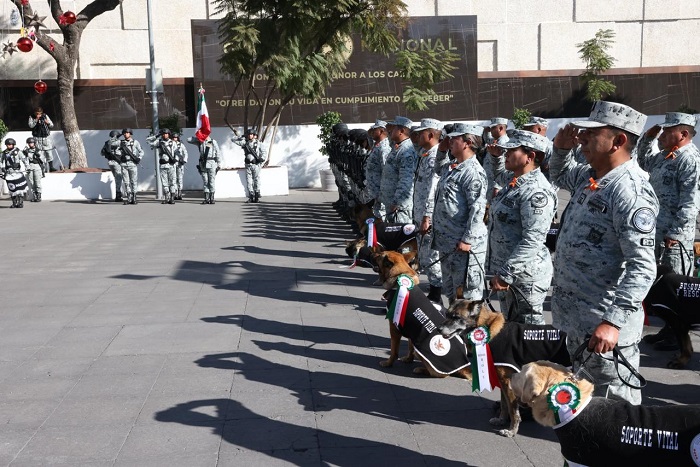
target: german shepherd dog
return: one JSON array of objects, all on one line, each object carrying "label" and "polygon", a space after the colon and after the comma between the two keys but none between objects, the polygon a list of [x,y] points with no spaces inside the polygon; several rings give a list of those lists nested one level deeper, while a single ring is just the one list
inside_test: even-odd
[{"label": "german shepherd dog", "polygon": [[417,253],[418,247],[416,236],[416,230],[414,224],[388,224],[380,221],[376,221],[377,244],[373,249],[367,246],[366,223],[362,231],[364,236],[351,241],[347,241],[345,250],[348,256],[372,267],[377,271],[377,266],[372,255],[377,252],[386,251],[396,251],[404,254],[407,261],[415,271],[418,269]]},{"label": "german shepherd dog", "polygon": [[[520,372],[511,378],[512,390],[520,402],[531,407],[534,419],[543,426],[553,427],[561,447],[561,452],[569,465],[603,466],[620,465],[650,465],[697,466],[700,462],[697,442],[700,431],[700,405],[637,406],[623,400],[615,400],[592,396],[593,384],[587,380],[576,378],[566,367],[546,361],[527,363]],[[576,390],[566,390],[559,394],[563,384]],[[568,407],[562,411],[560,403]]]},{"label": "german shepherd dog", "polygon": [[[374,254],[379,270],[379,281],[387,291],[384,295],[384,299],[397,285],[397,279],[400,275],[404,274],[410,277],[415,285],[419,284],[419,277],[413,268],[407,263],[406,256],[416,255],[416,251],[405,254],[392,251],[385,251]],[[408,354],[399,358],[398,353],[402,336],[401,332],[393,322],[389,319],[390,342],[390,355],[388,359],[380,362],[381,366],[387,368],[392,366],[397,359],[405,363],[412,363],[416,358],[416,353],[412,341],[408,339]],[[442,378],[447,376],[446,374],[436,373],[429,364],[414,368],[413,373],[418,374],[428,374],[434,377]],[[425,307],[434,307],[427,297],[419,288],[415,287],[411,292]],[[471,372],[468,367],[455,371],[452,375],[470,378]]]},{"label": "german shepherd dog", "polygon": [[680,353],[676,355],[668,362],[667,367],[677,369],[684,368],[688,363],[693,353],[693,349],[689,333],[692,325],[700,324],[700,278],[692,277],[675,273],[667,265],[657,265],[657,277],[643,302],[647,313],[658,316],[671,328],[680,346]]},{"label": "german shepherd dog", "polygon": [[486,327],[489,331],[490,337],[489,346],[496,368],[501,390],[500,417],[491,418],[490,423],[495,426],[508,426],[508,428],[499,430],[500,435],[513,438],[517,433],[521,420],[521,416],[511,385],[511,379],[525,363],[541,359],[551,360],[568,366],[572,365],[566,346],[566,334],[549,325],[528,325],[506,321],[502,313],[493,312],[481,301],[458,300],[448,309],[446,321],[437,328],[446,339],[460,333],[465,334],[481,326]]}]

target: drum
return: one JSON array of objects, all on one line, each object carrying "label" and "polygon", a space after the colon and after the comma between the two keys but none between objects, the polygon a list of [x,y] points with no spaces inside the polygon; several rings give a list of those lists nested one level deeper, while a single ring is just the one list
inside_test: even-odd
[{"label": "drum", "polygon": [[9,173],[5,175],[5,179],[10,195],[23,194],[27,191],[28,186],[27,181],[23,173],[16,173]]}]

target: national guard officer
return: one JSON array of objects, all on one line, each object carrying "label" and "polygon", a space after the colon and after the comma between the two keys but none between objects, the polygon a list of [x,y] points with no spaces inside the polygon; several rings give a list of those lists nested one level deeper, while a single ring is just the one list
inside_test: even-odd
[{"label": "national guard officer", "polygon": [[54,148],[50,138],[50,130],[54,125],[51,119],[43,111],[42,107],[36,107],[30,116],[28,121],[28,125],[32,131],[32,135],[35,139],[37,148],[42,156],[45,166],[45,172],[52,172],[56,171],[53,165],[53,156],[52,151]]},{"label": "national guard officer", "polygon": [[122,194],[122,182],[123,184],[122,169],[120,163],[119,147],[120,145],[119,138],[120,132],[116,130],[112,130],[109,134],[109,139],[105,142],[101,151],[101,155],[107,159],[109,168],[113,175],[115,182],[115,202],[123,201]]},{"label": "national guard officer", "polygon": [[436,171],[440,176],[436,193],[433,217],[433,247],[440,252],[443,284],[443,291],[451,304],[458,298],[480,301],[483,297],[484,275],[483,271],[487,246],[487,229],[483,220],[486,207],[487,178],[484,170],[475,157],[476,151],[481,146],[483,127],[456,123],[449,135],[450,153],[454,160],[449,163],[444,163],[447,154],[439,151],[435,165]]},{"label": "national guard officer", "polygon": [[383,219],[386,213],[385,209],[379,200],[382,174],[383,168],[387,157],[391,149],[386,127],[386,122],[382,120],[376,120],[375,124],[370,127],[369,134],[374,143],[367,160],[365,168],[365,181],[368,191],[368,196],[374,200],[373,210],[374,216]]},{"label": "national guard officer", "polygon": [[394,127],[390,136],[395,146],[388,155],[382,174],[380,198],[386,209],[386,220],[391,223],[407,224],[412,222],[414,176],[417,162],[417,156],[410,138],[410,129],[413,123],[410,119],[398,115],[392,123]]},{"label": "national guard officer", "polygon": [[173,132],[172,138],[174,142],[176,162],[176,186],[177,190],[175,198],[177,200],[183,200],[184,178],[185,166],[188,161],[188,152],[185,145],[181,140],[181,135],[177,132]]},{"label": "national guard officer", "polygon": [[[651,286],[656,274],[654,251],[655,227],[659,204],[647,177],[631,156],[646,121],[646,116],[625,105],[598,100],[594,105],[588,120],[574,122],[560,130],[554,140],[554,151],[550,167],[552,179],[558,186],[571,192],[571,199],[563,216],[555,255],[552,306],[553,325],[567,332],[567,346],[572,354],[585,340],[587,334],[592,336],[587,347],[594,353],[586,364],[586,369],[595,379],[595,394],[625,399],[634,404],[641,403],[641,392],[624,384],[620,378],[637,383],[627,370],[622,368],[618,377],[611,352],[616,344],[634,368],[639,368],[639,343],[644,319],[641,303]],[[573,153],[578,140],[588,164],[576,164]]]},{"label": "national guard officer", "polygon": [[498,291],[502,311],[508,320],[526,324],[545,324],[543,313],[543,304],[550,286],[553,272],[550,253],[545,244],[546,236],[557,208],[557,197],[552,187],[539,168],[545,157],[550,143],[548,139],[538,134],[522,130],[513,130],[508,142],[498,146],[506,150],[505,158],[492,156],[493,179],[504,188],[492,199],[489,218],[488,255],[485,270],[494,274],[491,280],[492,289]]},{"label": "national guard officer", "polygon": [[266,150],[263,144],[258,141],[258,134],[253,128],[248,128],[242,137],[233,137],[231,140],[237,145],[243,148],[246,173],[248,203],[258,203],[261,197],[260,186],[260,173],[263,165],[266,160]]},{"label": "national guard officer", "polygon": [[197,169],[203,180],[203,189],[204,199],[201,204],[215,204],[215,181],[216,175],[220,169],[221,160],[219,147],[216,141],[209,136],[203,142],[194,136],[187,139],[188,143],[198,146],[199,152],[199,159]]},{"label": "national guard officer", "polygon": [[123,205],[130,204],[134,205],[138,203],[136,196],[138,189],[138,165],[144,154],[144,152],[139,142],[132,138],[133,132],[129,127],[122,130],[123,140],[121,140],[118,150],[119,157],[126,196],[123,200]]},{"label": "national guard officer", "polygon": [[160,130],[160,135],[157,139],[154,134],[146,139],[151,147],[156,149],[159,164],[160,176],[164,197],[160,204],[175,204],[175,198],[177,190],[176,185],[176,168],[177,158],[175,154],[175,144],[171,137],[171,131],[167,128]]},{"label": "national guard officer", "polygon": [[539,168],[548,180],[550,179],[549,172],[549,162],[551,158],[553,145],[551,140],[547,139],[547,132],[549,124],[548,120],[542,117],[532,116],[528,122],[523,125],[523,130],[538,134],[546,139],[548,144],[544,159]]},{"label": "national guard officer", "polygon": [[428,298],[434,303],[442,305],[442,275],[440,261],[440,253],[432,247],[433,239],[432,220],[435,203],[435,194],[439,177],[435,172],[435,162],[439,143],[443,127],[442,123],[435,119],[427,118],[421,120],[420,124],[415,131],[421,152],[418,159],[413,199],[413,219],[418,231],[417,239],[419,247],[418,254],[420,267],[425,271],[429,284],[429,291]]},{"label": "national guard officer", "polygon": [[42,186],[42,179],[44,176],[44,166],[40,151],[36,148],[35,137],[29,137],[26,141],[27,146],[22,150],[25,158],[25,164],[28,166],[27,173],[28,182],[32,188],[33,194],[32,202],[41,202]]},{"label": "national guard officer", "polygon": [[[488,147],[488,152],[492,155],[499,155],[503,156],[506,152],[501,148],[497,146],[500,144],[505,144],[509,139],[507,132],[508,119],[500,117],[495,117],[490,120],[489,129],[493,142]],[[488,181],[487,204],[489,204],[491,200],[502,187],[492,179],[492,175],[493,171],[491,167],[493,160],[491,157],[484,157],[483,164]]]},{"label": "national guard officer", "polygon": [[[691,114],[675,112],[666,113],[664,124],[652,126],[639,141],[638,160],[640,167],[649,173],[649,180],[659,201],[660,208],[656,228],[656,242],[655,251],[657,262],[670,266],[677,274],[692,275],[693,248],[698,210],[700,206],[700,191],[698,185],[700,177],[700,152],[692,140],[695,135],[696,118]],[[654,153],[653,143],[657,136],[662,151]]]},{"label": "national guard officer", "polygon": [[5,142],[6,149],[0,154],[0,169],[2,176],[6,181],[11,196],[12,202],[11,208],[23,208],[24,194],[28,191],[27,182],[24,173],[27,169],[22,152],[16,145],[16,141],[12,138],[7,138]]}]

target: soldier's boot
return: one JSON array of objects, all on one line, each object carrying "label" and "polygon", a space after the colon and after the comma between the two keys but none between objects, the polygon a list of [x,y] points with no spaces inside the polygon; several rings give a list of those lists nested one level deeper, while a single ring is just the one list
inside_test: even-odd
[{"label": "soldier's boot", "polygon": [[116,202],[123,201],[123,199],[121,191],[116,191],[115,203]]},{"label": "soldier's boot", "polygon": [[37,192],[39,191],[35,192],[35,200],[36,202],[40,202],[42,201],[41,196],[41,192]]},{"label": "soldier's boot", "polygon": [[208,204],[209,198],[209,194],[208,192],[204,192],[204,199],[201,204]]},{"label": "soldier's boot", "polygon": [[171,192],[169,195],[168,204],[175,204],[176,194]]},{"label": "soldier's boot", "polygon": [[211,191],[209,195],[209,204],[215,204],[215,192]]},{"label": "soldier's boot", "polygon": [[261,197],[260,193],[258,192],[255,193],[254,202],[257,203],[260,201]]},{"label": "soldier's boot", "polygon": [[254,203],[255,201],[254,195],[253,194],[249,194],[246,203]]},{"label": "soldier's boot", "polygon": [[126,205],[130,203],[131,194],[127,192],[125,197],[123,199],[123,205]]},{"label": "soldier's boot", "polygon": [[37,202],[37,195],[35,191],[33,191],[32,194],[32,199],[31,197],[30,202]]},{"label": "soldier's boot", "polygon": [[165,192],[163,198],[161,202],[161,204],[165,204],[169,202],[169,192]]},{"label": "soldier's boot", "polygon": [[443,288],[430,285],[429,289],[429,293],[427,297],[432,303],[437,304],[441,306],[443,305],[442,297],[441,295],[442,289]]},{"label": "soldier's boot", "polygon": [[136,198],[136,194],[134,193],[132,193],[131,196],[130,204],[134,205],[138,204],[138,202]]},{"label": "soldier's boot", "polygon": [[54,172],[58,170],[53,166],[53,161],[49,161],[48,166],[49,164],[49,171],[52,172]]}]

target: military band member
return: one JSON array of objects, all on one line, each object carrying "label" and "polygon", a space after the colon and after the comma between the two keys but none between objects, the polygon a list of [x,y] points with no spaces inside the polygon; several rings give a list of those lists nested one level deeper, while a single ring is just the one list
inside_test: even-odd
[{"label": "military band member", "polygon": [[133,139],[133,131],[129,128],[124,128],[122,134],[124,139],[120,141],[118,151],[126,195],[123,201],[123,205],[130,204],[134,205],[138,203],[136,196],[138,189],[138,165],[144,154],[144,152],[139,142]]},{"label": "military band member", "polygon": [[551,283],[553,271],[550,253],[545,244],[546,236],[557,208],[557,197],[549,182],[540,170],[540,165],[544,160],[550,143],[547,138],[525,130],[513,130],[508,142],[498,146],[506,150],[505,159],[492,156],[493,179],[503,187],[493,199],[491,203],[489,219],[489,251],[485,270],[494,274],[491,280],[492,289],[498,291],[502,311],[508,320],[526,324],[545,324],[543,313],[543,304]]},{"label": "military band member", "polygon": [[185,145],[181,140],[181,136],[179,132],[174,132],[172,136],[175,146],[176,168],[176,188],[177,190],[175,198],[177,200],[183,200],[184,178],[185,167],[188,161],[188,152]]},{"label": "military band member", "polygon": [[27,191],[27,182],[24,174],[27,169],[23,154],[16,145],[16,141],[12,138],[5,139],[5,148],[0,155],[0,170],[2,177],[6,180],[12,201],[12,208],[23,208],[24,195]]},{"label": "military band member", "polygon": [[[593,354],[587,363],[586,370],[595,378],[595,395],[625,399],[634,404],[641,403],[641,392],[624,384],[620,378],[637,383],[627,370],[621,367],[619,377],[614,365],[611,352],[616,344],[634,368],[638,368],[640,359],[638,347],[644,320],[641,304],[656,276],[654,250],[655,228],[659,204],[647,177],[631,156],[646,121],[646,116],[625,105],[598,100],[594,106],[588,120],[574,122],[560,130],[555,138],[550,169],[553,183],[571,192],[571,199],[563,215],[555,256],[552,304],[553,325],[567,332],[567,346],[571,354],[591,334],[588,347]],[[574,158],[574,150],[578,144],[588,163],[579,165]]]}]

